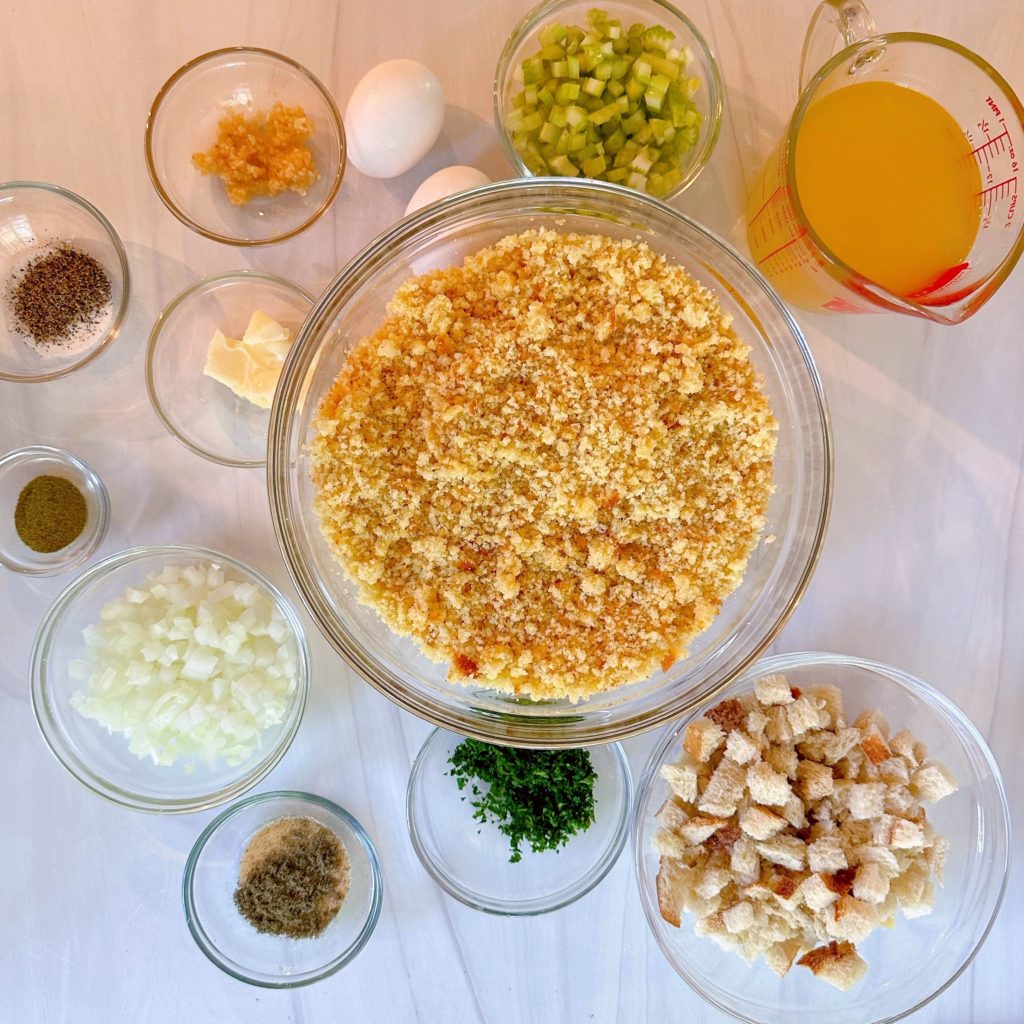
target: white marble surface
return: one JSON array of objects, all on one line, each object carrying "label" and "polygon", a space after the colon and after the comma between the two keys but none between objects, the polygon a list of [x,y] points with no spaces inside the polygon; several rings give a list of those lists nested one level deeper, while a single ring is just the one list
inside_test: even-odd
[{"label": "white marble surface", "polygon": [[[509,174],[490,123],[491,74],[502,42],[531,0],[218,1],[8,0],[0,12],[0,177],[55,181],[87,196],[109,216],[127,243],[137,289],[124,335],[96,363],[70,378],[37,387],[0,384],[0,450],[40,442],[69,446],[106,479],[115,511],[101,555],[136,543],[186,541],[222,548],[263,568],[292,594],[272,533],[262,473],[219,468],[188,453],[166,434],[148,404],[142,375],[148,329],[164,303],[191,280],[244,266],[269,269],[318,291],[354,251],[397,218],[425,174],[451,162],[476,164],[497,178]],[[599,889],[559,914],[528,920],[503,920],[473,912],[439,893],[417,863],[405,831],[402,797],[410,762],[428,730],[348,673],[312,628],[315,673],[312,697],[298,739],[262,788],[302,787],[338,800],[364,822],[380,847],[387,889],[381,925],[360,958],[336,978],[295,993],[261,991],[228,979],[201,956],[185,928],[178,889],[186,852],[211,813],[167,820],[117,809],[84,791],[50,756],[37,732],[27,695],[27,661],[35,627],[67,578],[31,581],[5,573],[0,582],[0,1016],[2,1024],[315,1021],[452,1022],[723,1021],[668,968],[649,937],[625,855]],[[828,386],[837,448],[835,511],[818,573],[775,649],[832,649],[885,660],[927,679],[955,698],[986,734],[1005,771],[1018,822],[1024,821],[1020,736],[1024,720],[1024,421],[1022,413],[1024,269],[971,322],[953,331],[898,317],[837,319],[799,315]],[[243,253],[191,234],[161,206],[146,177],[141,143],[148,104],[163,80],[185,60],[207,49],[238,43],[264,45],[293,56],[321,77],[343,105],[358,76],[380,59],[418,57],[439,72],[450,103],[443,137],[422,165],[393,182],[370,181],[350,169],[332,211],[307,233],[278,247]],[[744,195],[794,103],[800,40],[813,0],[693,0],[685,5],[719,55],[728,109],[711,166],[676,205],[736,241]],[[1024,1018],[1024,874],[1018,857],[1001,917],[975,963],[953,987],[914,1018],[922,1024],[1015,1024]],[[949,35],[984,55],[1024,91],[1024,21],[998,0],[931,4],[889,0],[874,13],[883,28],[911,28]],[[652,742],[643,737],[626,745],[638,772]]]}]

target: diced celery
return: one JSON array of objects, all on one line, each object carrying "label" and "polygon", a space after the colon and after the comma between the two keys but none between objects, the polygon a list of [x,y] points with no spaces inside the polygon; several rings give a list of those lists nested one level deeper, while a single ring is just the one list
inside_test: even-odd
[{"label": "diced celery", "polygon": [[620,182],[624,182],[630,173],[628,169],[624,167],[622,168],[616,168],[606,171],[604,175],[605,180],[615,183]]},{"label": "diced celery", "polygon": [[645,175],[639,172],[631,171],[626,179],[625,184],[629,187],[639,191],[646,191],[647,180]]},{"label": "diced celery", "polygon": [[579,97],[580,91],[580,85],[576,82],[564,82],[559,85],[555,95],[557,102],[561,104],[567,104],[572,103]]},{"label": "diced celery", "polygon": [[580,77],[580,64],[578,56],[574,55],[571,55],[566,57],[567,74],[563,77],[567,77],[575,79]]},{"label": "diced celery", "polygon": [[568,123],[567,118],[566,107],[555,104],[551,109],[549,115],[549,119],[552,124],[559,128],[565,128]]},{"label": "diced celery", "polygon": [[550,170],[558,175],[574,177],[579,175],[579,171],[567,156],[563,155],[557,155],[548,162]]},{"label": "diced celery", "polygon": [[531,108],[537,106],[538,100],[538,90],[536,85],[527,85],[522,94],[524,98],[524,105]]},{"label": "diced celery", "polygon": [[621,80],[613,80],[608,82],[605,94],[616,98],[624,94],[625,88]]},{"label": "diced celery", "polygon": [[644,100],[648,110],[656,112],[661,111],[664,101],[664,94],[650,88],[644,95]]},{"label": "diced celery", "polygon": [[521,122],[521,127],[523,131],[530,132],[539,130],[544,123],[543,117],[539,111],[535,111],[526,115]]},{"label": "diced celery", "polygon": [[540,51],[538,55],[542,60],[550,62],[558,61],[564,58],[565,54],[564,48],[556,44],[552,44],[543,47]]},{"label": "diced celery", "polygon": [[622,121],[622,130],[628,135],[632,135],[640,131],[646,123],[646,117],[642,111],[638,110]]},{"label": "diced celery", "polygon": [[524,85],[532,85],[543,81],[544,75],[544,59],[538,55],[527,59],[522,62],[522,72]]},{"label": "diced celery", "polygon": [[604,145],[606,153],[613,155],[617,154],[626,143],[627,137],[620,127],[612,135],[605,139]]},{"label": "diced celery", "polygon": [[632,79],[646,85],[650,83],[652,79],[652,65],[643,59],[639,59],[634,62],[632,69]]},{"label": "diced celery", "polygon": [[550,106],[554,101],[554,97],[553,92],[549,90],[545,87],[538,90],[537,96],[538,104],[545,106]]},{"label": "diced celery", "polygon": [[562,131],[549,119],[540,129],[539,138],[540,141],[547,144],[555,144]]},{"label": "diced celery", "polygon": [[525,92],[514,95],[512,102],[514,108],[520,109],[524,107],[526,102]]},{"label": "diced celery", "polygon": [[568,78],[568,66],[567,59],[553,60],[550,66],[551,73],[556,78],[561,79]]},{"label": "diced celery", "polygon": [[674,34],[662,26],[653,26],[645,29],[642,39],[644,46],[652,50],[662,53],[666,53],[674,40]]},{"label": "diced celery", "polygon": [[600,78],[594,77],[590,77],[585,80],[582,87],[584,93],[593,97],[600,97],[603,93],[606,87],[606,82]]},{"label": "diced celery", "polygon": [[643,52],[638,61],[644,61],[651,67],[653,72],[663,75],[673,81],[679,76],[681,68],[678,63],[658,54]]},{"label": "diced celery", "polygon": [[583,174],[588,177],[592,178],[596,177],[607,169],[607,163],[604,156],[598,155],[592,158],[583,160],[581,167]]},{"label": "diced celery", "polygon": [[555,145],[555,155],[566,155],[569,151],[569,144],[572,134],[568,129],[563,129]]},{"label": "diced celery", "polygon": [[567,124],[574,128],[579,128],[590,122],[586,111],[581,107],[577,105],[573,105],[566,109],[566,116]]},{"label": "diced celery", "polygon": [[644,146],[636,155],[629,164],[630,168],[646,175],[651,168],[654,162],[654,157],[647,146]]},{"label": "diced celery", "polygon": [[617,57],[612,62],[612,79],[621,79],[626,77],[630,71],[631,63],[627,58]]},{"label": "diced celery", "polygon": [[566,30],[564,26],[557,21],[551,23],[541,30],[538,36],[538,41],[542,47],[559,43],[566,37]]},{"label": "diced celery", "polygon": [[630,78],[625,87],[626,95],[631,99],[635,101],[639,100],[645,93],[647,86],[634,78]]}]

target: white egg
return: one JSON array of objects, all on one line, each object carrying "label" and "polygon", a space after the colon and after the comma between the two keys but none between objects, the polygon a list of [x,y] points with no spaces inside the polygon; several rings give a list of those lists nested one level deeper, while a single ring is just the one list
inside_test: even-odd
[{"label": "white egg", "polygon": [[421,63],[407,59],[397,59],[384,62],[371,69],[357,84],[349,100],[344,117],[347,139],[348,157],[357,169],[367,176],[378,178],[392,178],[407,171],[426,155],[439,137],[444,120],[445,102],[442,87],[436,75]]},{"label": "white egg", "polygon": [[440,170],[427,178],[417,189],[411,198],[405,210],[406,215],[458,192],[489,183],[490,179],[481,171],[473,167],[462,165],[454,165]]}]

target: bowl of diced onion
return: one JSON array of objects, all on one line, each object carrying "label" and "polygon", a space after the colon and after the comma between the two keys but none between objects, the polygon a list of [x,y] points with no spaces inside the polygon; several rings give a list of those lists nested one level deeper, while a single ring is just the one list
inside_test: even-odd
[{"label": "bowl of diced onion", "polygon": [[723,104],[722,82],[716,59],[697,27],[685,14],[664,0],[547,0],[527,14],[511,34],[498,60],[493,93],[495,121],[506,153],[520,175],[581,177],[617,183],[667,201],[691,185],[709,160],[718,137]]},{"label": "bowl of diced onion", "polygon": [[36,718],[47,745],[66,769],[86,787],[117,804],[145,811],[178,813],[207,809],[236,798],[267,775],[286,752],[299,726],[308,690],[309,654],[303,626],[292,604],[263,574],[235,559],[200,546],[140,546],[108,557],[77,578],[56,600],[38,629],[31,659],[31,695]]}]

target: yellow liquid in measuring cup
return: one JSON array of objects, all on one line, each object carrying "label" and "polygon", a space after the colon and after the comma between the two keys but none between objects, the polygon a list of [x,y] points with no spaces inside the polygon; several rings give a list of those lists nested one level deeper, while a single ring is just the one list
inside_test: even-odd
[{"label": "yellow liquid in measuring cup", "polygon": [[797,136],[795,167],[797,190],[808,221],[825,245],[849,267],[896,295],[909,298],[945,280],[967,257],[980,226],[980,174],[969,143],[955,120],[934,100],[907,87],[885,82],[863,82],[839,89],[815,102],[805,115]]}]

